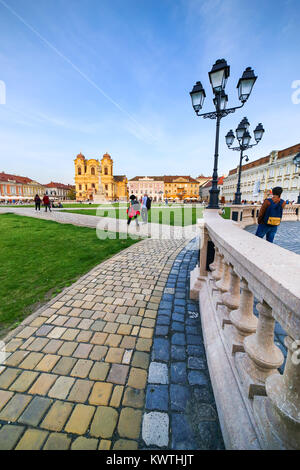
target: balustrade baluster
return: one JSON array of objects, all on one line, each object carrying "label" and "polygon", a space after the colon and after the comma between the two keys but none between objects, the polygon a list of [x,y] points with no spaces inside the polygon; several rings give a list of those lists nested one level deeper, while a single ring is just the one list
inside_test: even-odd
[{"label": "balustrade baluster", "polygon": [[218,281],[216,283],[217,288],[222,292],[227,292],[229,288],[230,284],[230,279],[229,264],[225,261],[224,260],[223,267],[223,271],[221,279]]},{"label": "balustrade baluster", "polygon": [[245,337],[248,336],[256,331],[258,321],[257,317],[253,313],[253,302],[254,300],[253,293],[249,290],[247,281],[243,278],[240,283],[241,293],[240,304],[239,308],[230,312],[230,319],[235,328],[235,339],[238,344],[243,344]]},{"label": "balustrade baluster", "polygon": [[215,246],[215,251],[214,260],[209,266],[209,267],[211,271],[215,271],[218,265],[219,256],[220,256],[218,249]]},{"label": "balustrade baluster", "polygon": [[230,282],[228,292],[222,294],[222,298],[223,304],[231,310],[236,309],[239,307],[240,301],[240,280],[239,276],[235,273],[233,266],[230,265],[229,269],[230,277]]},{"label": "balustrade baluster", "polygon": [[271,376],[266,379],[266,388],[267,398],[256,400],[254,402],[254,413],[256,418],[259,423],[266,440],[266,447],[272,449],[300,449],[300,347],[300,341],[294,341],[291,337],[285,336],[285,342],[288,352],[286,363],[283,375],[276,374]]},{"label": "balustrade baluster", "polygon": [[223,260],[224,256],[220,253],[219,252],[218,262],[217,260],[217,265],[216,269],[212,272],[212,277],[217,281],[221,279],[223,273],[224,265]]},{"label": "balustrade baluster", "polygon": [[249,397],[253,397],[255,393],[260,394],[265,393],[265,381],[270,375],[278,373],[277,369],[280,367],[284,359],[282,352],[274,343],[274,333],[275,321],[272,315],[272,308],[265,302],[256,305],[259,312],[259,315],[256,332],[245,338],[243,343],[246,354],[242,360],[243,366],[250,378]]}]

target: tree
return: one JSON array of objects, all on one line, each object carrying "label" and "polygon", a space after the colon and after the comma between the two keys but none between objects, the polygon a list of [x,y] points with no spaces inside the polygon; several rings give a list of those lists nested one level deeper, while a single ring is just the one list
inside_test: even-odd
[{"label": "tree", "polygon": [[67,199],[71,200],[75,200],[76,198],[76,193],[75,189],[70,189],[68,193],[67,194]]}]

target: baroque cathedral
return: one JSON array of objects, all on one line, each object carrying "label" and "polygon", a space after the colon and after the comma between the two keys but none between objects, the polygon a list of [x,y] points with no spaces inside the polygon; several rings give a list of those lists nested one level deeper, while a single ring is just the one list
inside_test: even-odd
[{"label": "baroque cathedral", "polygon": [[128,193],[127,185],[128,181],[126,175],[113,175],[113,161],[111,157],[108,153],[104,154],[100,162],[98,159],[86,159],[82,153],[79,153],[74,161],[75,165],[76,200],[79,201],[89,200],[90,201],[99,200],[99,196],[108,201],[127,201]]}]

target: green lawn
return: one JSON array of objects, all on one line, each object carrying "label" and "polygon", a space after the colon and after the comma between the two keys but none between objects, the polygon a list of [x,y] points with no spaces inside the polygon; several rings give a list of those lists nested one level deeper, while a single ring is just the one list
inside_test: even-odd
[{"label": "green lawn", "polygon": [[0,337],[6,333],[6,329],[17,326],[22,320],[41,305],[56,295],[65,287],[70,285],[80,277],[98,264],[139,240],[126,239],[111,239],[99,240],[94,229],[69,225],[10,214],[2,214],[0,218],[0,314]]},{"label": "green lawn", "polygon": [[[86,204],[76,203],[71,204],[73,203],[66,204],[62,203],[64,208],[84,208],[97,207],[100,205],[98,204],[92,204],[84,203]],[[7,207],[20,208],[24,208],[35,207],[35,205],[33,204],[16,205],[14,204],[8,204],[6,205],[0,205],[0,207]],[[126,205],[127,203],[123,202],[125,203],[115,203],[109,204],[111,203],[104,204],[100,204],[104,206],[110,205],[114,207]]]},{"label": "green lawn", "polygon": [[[154,207],[149,211],[148,220],[150,222],[174,226],[187,226],[196,224],[197,220],[198,219],[203,217],[203,207],[178,207],[174,208],[164,207]],[[119,219],[127,219],[126,207],[118,209],[103,209],[99,210],[95,209],[77,210],[67,210],[63,212],[66,212],[87,215],[116,218]]]}]

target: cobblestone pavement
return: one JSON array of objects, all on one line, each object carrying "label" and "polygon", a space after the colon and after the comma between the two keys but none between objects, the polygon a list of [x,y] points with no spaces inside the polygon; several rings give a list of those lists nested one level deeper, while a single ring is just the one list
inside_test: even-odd
[{"label": "cobblestone pavement", "polygon": [[139,228],[137,229],[134,220],[128,228],[126,220],[104,217],[99,217],[90,215],[70,213],[63,211],[54,210],[51,212],[45,212],[45,210],[37,211],[33,208],[6,208],[0,207],[0,214],[10,213],[53,221],[60,223],[97,228],[100,230],[107,230],[113,232],[127,233],[156,239],[183,238],[189,240],[197,236],[197,225],[192,225],[184,227],[155,223],[139,224]]},{"label": "cobblestone pavement", "polygon": [[170,272],[159,307],[154,335],[146,392],[145,412],[143,418],[142,437],[147,449],[157,449],[162,443],[166,448],[179,450],[186,449],[216,450],[224,448],[213,393],[210,382],[201,328],[199,309],[199,303],[189,299],[189,281],[190,273],[195,267],[199,258],[198,245],[194,239],[180,253],[177,257]]},{"label": "cobblestone pavement", "polygon": [[[286,222],[282,222],[278,228],[274,241],[274,243],[284,248],[294,252],[300,255],[300,222],[294,221],[288,221]],[[252,225],[245,228],[248,232],[256,234],[257,225]]]},{"label": "cobblestone pavement", "polygon": [[[274,241],[274,243],[290,251],[300,254],[300,223],[296,221],[288,221],[286,222],[282,222],[278,228]],[[275,343],[281,350],[284,356],[285,360],[283,364],[279,370],[283,373],[285,365],[287,354],[287,349],[284,344],[284,340],[286,333],[278,322],[276,322],[275,327]],[[255,234],[258,225],[252,225],[245,228],[245,230],[251,233]],[[258,312],[256,308],[257,300],[255,300],[254,311],[255,315],[258,316]]]},{"label": "cobblestone pavement", "polygon": [[[0,449],[136,449],[158,444],[178,448],[217,448],[222,446],[208,373],[206,366],[197,308],[195,304],[186,299],[189,269],[196,263],[197,253],[182,240],[158,240],[146,239],[99,265],[28,318],[5,339],[7,355],[5,362],[0,365]],[[168,383],[164,392],[161,387],[158,367],[168,367]],[[150,441],[159,422],[162,435],[160,443]],[[168,360],[160,358],[161,351],[167,352],[163,345],[164,340],[168,342],[171,354]],[[157,414],[164,410],[157,411],[157,397],[164,408],[168,402],[168,411],[162,416]],[[164,335],[163,326],[168,327],[168,333]],[[196,411],[201,416],[194,421]],[[184,358],[188,372],[184,372]],[[170,325],[163,324],[169,318]],[[187,309],[182,305],[187,301]]]}]

